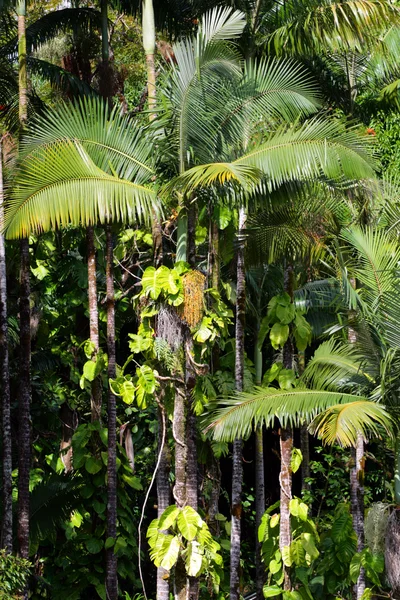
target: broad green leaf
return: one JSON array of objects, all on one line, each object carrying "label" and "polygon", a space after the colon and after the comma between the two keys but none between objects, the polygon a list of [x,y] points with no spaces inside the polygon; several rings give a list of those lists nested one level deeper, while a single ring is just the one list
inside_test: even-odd
[{"label": "broad green leaf", "polygon": [[293,563],[293,559],[291,550],[291,546],[283,546],[281,550],[282,556],[282,560],[285,566],[290,567],[291,567]]},{"label": "broad green leaf", "polygon": [[292,448],[291,465],[291,469],[293,473],[296,473],[300,467],[303,459],[302,453],[300,449],[294,447]]},{"label": "broad green leaf", "polygon": [[270,561],[269,566],[269,571],[273,574],[275,574],[279,572],[282,567],[282,562],[279,562],[274,559]]},{"label": "broad green leaf", "polygon": [[159,520],[158,529],[161,530],[167,530],[175,524],[179,514],[181,510],[175,505],[171,505],[163,512]]},{"label": "broad green leaf", "polygon": [[276,310],[276,316],[280,323],[288,325],[292,322],[295,316],[295,307],[292,303],[288,305],[283,306],[283,305],[278,303]]},{"label": "broad green leaf", "polygon": [[169,571],[176,563],[178,559],[180,548],[180,544],[179,539],[176,535],[170,540],[166,540],[166,544],[163,547],[163,557],[160,566],[165,569]]},{"label": "broad green leaf", "polygon": [[128,546],[126,541],[122,536],[118,536],[114,546],[114,554],[119,555],[125,554],[124,553]]},{"label": "broad green leaf", "polygon": [[276,514],[275,514],[271,517],[270,522],[269,524],[271,529],[275,528],[279,523],[280,521],[280,514],[278,513]]},{"label": "broad green leaf", "polygon": [[181,509],[178,515],[177,520],[178,527],[183,537],[190,541],[194,539],[199,531],[203,526],[203,522],[200,516],[191,506],[186,506],[182,509]]},{"label": "broad green leaf", "polygon": [[135,387],[132,381],[126,380],[125,380],[119,388],[121,397],[122,397],[123,402],[129,405],[132,404],[135,398]]},{"label": "broad green leaf", "polygon": [[105,542],[105,548],[106,550],[112,548],[114,546],[116,539],[112,537],[108,537]]},{"label": "broad green leaf", "polygon": [[83,371],[83,375],[85,379],[91,382],[95,379],[96,375],[96,362],[91,360],[89,360],[84,364]]},{"label": "broad green leaf", "polygon": [[199,543],[193,540],[188,543],[187,550],[185,561],[186,571],[189,577],[197,577],[200,573],[202,568],[202,564],[204,553],[203,553]]},{"label": "broad green leaf", "polygon": [[278,585],[268,586],[267,585],[263,587],[263,592],[264,598],[274,597],[281,596],[282,592],[283,591],[281,587],[277,586]]},{"label": "broad green leaf", "polygon": [[96,554],[100,552],[103,548],[103,540],[93,537],[92,537],[85,541],[85,543],[86,547],[89,553],[94,554]]},{"label": "broad green leaf", "polygon": [[307,554],[310,556],[311,560],[315,560],[319,555],[320,554],[318,550],[315,545],[315,538],[309,533],[303,533],[301,536],[301,542]]},{"label": "broad green leaf", "polygon": [[72,525],[77,528],[79,528],[81,525],[83,521],[83,517],[79,511],[78,510],[74,510],[71,515],[71,516],[70,520]]},{"label": "broad green leaf", "polygon": [[274,349],[277,350],[282,347],[283,347],[287,340],[289,336],[289,325],[283,325],[279,323],[275,323],[271,329],[269,334],[271,343]]},{"label": "broad green leaf", "polygon": [[296,381],[296,377],[295,373],[293,369],[284,369],[284,368],[280,370],[278,377],[278,382],[281,389],[285,389],[288,390],[292,389]]},{"label": "broad green leaf", "polygon": [[122,477],[123,481],[128,484],[131,488],[139,491],[143,489],[142,485],[139,478],[133,475],[123,474]]},{"label": "broad green leaf", "polygon": [[102,466],[102,461],[92,456],[91,456],[86,459],[85,466],[86,471],[91,474],[95,474],[99,472],[101,470]]}]

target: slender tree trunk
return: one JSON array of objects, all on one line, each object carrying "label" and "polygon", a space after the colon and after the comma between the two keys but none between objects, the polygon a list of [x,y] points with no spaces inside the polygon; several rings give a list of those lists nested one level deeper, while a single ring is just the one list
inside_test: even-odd
[{"label": "slender tree trunk", "polygon": [[[355,449],[351,449],[351,454],[353,465],[350,471],[350,497],[353,526],[357,536],[357,544],[358,552],[362,551],[364,547],[364,448],[364,443],[362,435],[358,435]],[[359,577],[353,589],[354,599],[359,600],[362,596],[365,589],[365,570],[361,568]],[[353,344],[357,342],[357,335],[354,328],[349,327],[348,334],[348,341]],[[351,278],[350,282],[353,288],[356,289],[356,278]]]},{"label": "slender tree trunk", "polygon": [[[157,488],[158,508],[157,506],[158,519],[163,513],[170,504],[171,496],[170,491],[169,478],[170,464],[171,458],[167,440],[166,440],[161,453],[161,459],[156,478]],[[169,581],[168,572],[160,566],[157,570],[157,600],[169,600]],[[161,403],[164,398],[160,398],[160,405],[158,411],[158,452],[161,451],[162,437],[163,430],[166,425],[165,410]],[[164,410],[164,416],[162,413]]]},{"label": "slender tree trunk", "polygon": [[[88,292],[89,314],[90,339],[94,349],[92,360],[96,360],[99,347],[99,333],[98,316],[97,293],[96,258],[96,254],[94,240],[94,227],[87,227],[87,234],[88,273]],[[101,382],[99,376],[92,382],[91,405],[91,418],[92,422],[101,421],[102,396]]]},{"label": "slender tree trunk", "polygon": [[[243,474],[242,451],[242,440],[238,439],[233,442],[232,492],[231,511],[232,518],[231,523],[230,573],[230,600],[240,600],[240,558],[241,536],[242,494]],[[245,210],[242,206],[239,210],[239,244],[237,252],[237,293],[235,338],[236,342],[235,357],[235,388],[238,392],[243,391],[244,373],[244,346],[245,324],[245,302],[246,298],[245,281],[244,243],[243,236],[246,220]]]},{"label": "slender tree trunk", "polygon": [[[257,426],[255,434],[255,469],[256,511],[256,558],[255,562],[256,566],[256,586],[257,600],[263,600],[263,588],[265,581],[265,567],[261,559],[261,544],[258,539],[258,529],[261,523],[262,517],[265,511],[265,492],[264,469],[263,426]],[[255,375],[255,385],[261,385],[262,379],[262,351],[258,344],[259,330],[260,323],[258,322],[254,353]]]},{"label": "slender tree trunk", "polygon": [[148,106],[150,111],[154,111],[156,104],[156,81],[155,62],[154,58],[155,54],[155,30],[153,0],[142,0],[142,20],[143,42],[143,46],[146,57],[147,76],[148,96]]},{"label": "slender tree trunk", "polygon": [[[186,481],[187,459],[186,426],[186,399],[184,391],[178,388],[175,395],[175,399],[173,419],[173,434],[175,445],[175,483],[173,492],[177,506],[182,507],[186,505]],[[175,567],[174,580],[174,592],[175,600],[187,600],[187,580],[185,567],[181,558]]]},{"label": "slender tree trunk", "polygon": [[[352,451],[353,465],[350,472],[350,491],[351,509],[353,521],[353,526],[357,536],[357,549],[360,553],[364,547],[364,460],[364,442],[362,436],[358,434],[356,446]],[[361,569],[359,577],[354,587],[354,595],[356,600],[360,600],[365,590],[366,585],[364,569]]]},{"label": "slender tree trunk", "polygon": [[[3,509],[0,542],[0,548],[5,549],[8,553],[12,553],[12,524],[13,520],[12,507],[12,444],[11,421],[11,407],[9,373],[8,335],[7,314],[7,294],[6,263],[5,242],[3,234],[0,232],[0,348],[1,382],[2,406],[2,446],[3,450],[2,461],[2,505]],[[3,176],[2,141],[0,137],[0,225],[3,221],[4,217],[4,211]]]},{"label": "slender tree trunk", "polygon": [[[31,385],[30,371],[31,357],[31,346],[30,323],[31,318],[30,301],[30,280],[29,243],[28,239],[22,239],[20,244],[21,262],[19,315],[20,313],[20,353],[18,402],[19,406],[18,452],[18,526],[17,530],[19,553],[22,558],[29,558],[29,485],[31,456],[30,439],[31,435],[30,420]],[[26,57],[26,0],[19,0],[17,5],[18,23],[18,50],[19,72],[19,115],[21,132],[27,123],[27,80]],[[27,588],[24,592],[24,598],[29,597]]]},{"label": "slender tree trunk", "polygon": [[[309,485],[307,481],[310,476],[310,463],[309,440],[309,436],[308,429],[306,425],[302,425],[300,428],[300,449],[302,453],[301,473],[302,485],[302,491],[305,491],[309,489]],[[298,351],[298,368],[300,377],[303,373],[305,368],[305,355],[304,351]]]},{"label": "slender tree trunk", "polygon": [[[291,498],[292,479],[291,460],[293,445],[293,432],[291,428],[282,428],[280,435],[281,468],[280,477],[280,533],[279,546],[281,550],[285,546],[291,545],[291,533],[289,505]],[[284,368],[289,369],[293,368],[293,348],[290,338],[286,343],[283,350],[283,362]],[[293,301],[293,269],[290,265],[285,272],[285,289]],[[285,566],[283,567],[284,577],[284,590],[290,591],[291,587],[289,568]]]},{"label": "slender tree trunk", "polygon": [[[108,449],[107,472],[107,536],[116,539],[117,533],[117,481],[116,458],[116,399],[109,386],[108,399]],[[115,327],[115,305],[113,271],[113,243],[111,227],[109,224],[106,228],[106,287],[107,309],[107,338],[108,360],[108,375],[109,379],[116,377]],[[112,547],[106,551],[106,579],[107,599],[112,600],[117,600],[118,594],[117,558]]]},{"label": "slender tree trunk", "polygon": [[20,246],[21,250],[21,265],[20,298],[19,310],[20,316],[20,354],[19,377],[19,417],[18,448],[19,452],[18,463],[18,532],[19,552],[22,558],[29,558],[29,484],[31,455],[30,446],[31,431],[30,424],[30,402],[31,398],[30,379],[31,340],[30,331],[30,288],[29,265],[29,244],[27,239],[23,239]]}]

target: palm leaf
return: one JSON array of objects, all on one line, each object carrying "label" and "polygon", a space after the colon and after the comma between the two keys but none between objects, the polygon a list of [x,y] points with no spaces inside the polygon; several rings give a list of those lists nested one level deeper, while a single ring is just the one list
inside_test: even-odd
[{"label": "palm leaf", "polygon": [[38,233],[69,224],[77,226],[85,226],[114,221],[133,222],[138,220],[149,223],[153,211],[158,209],[154,191],[144,185],[111,175],[96,166],[87,152],[79,142],[66,140],[49,146],[42,146],[31,152],[21,163],[9,194],[5,219],[6,236],[10,239],[27,236],[32,233]]},{"label": "palm leaf", "polygon": [[85,97],[74,103],[59,103],[57,107],[34,119],[22,142],[22,150],[24,157],[39,146],[45,144],[49,149],[52,144],[58,145],[62,141],[73,140],[83,147],[92,161],[101,169],[110,174],[116,174],[119,178],[133,180],[138,183],[147,181],[154,175],[153,164],[153,148],[151,134],[126,116],[121,115],[117,105],[109,114],[108,104],[100,98],[96,97]]},{"label": "palm leaf", "polygon": [[363,436],[365,441],[372,437],[382,437],[382,428],[387,435],[392,435],[392,425],[391,418],[384,408],[380,405],[376,403],[362,400],[358,400],[347,404],[330,407],[314,419],[309,428],[310,432],[316,435],[328,444],[338,443],[345,447],[354,446],[359,435]]},{"label": "palm leaf", "polygon": [[353,179],[368,179],[374,176],[374,163],[367,151],[366,142],[352,129],[345,129],[333,120],[314,119],[294,129],[287,127],[281,128],[266,142],[260,144],[254,143],[254,147],[243,155],[230,163],[217,163],[201,165],[189,169],[178,177],[174,184],[179,185],[188,193],[198,187],[212,185],[217,183],[230,182],[250,185],[263,175],[272,189],[279,187],[284,181],[308,180],[318,177],[341,181],[344,185]]},{"label": "palm leaf", "polygon": [[263,26],[268,30],[265,40],[279,53],[299,54],[324,53],[341,49],[355,49],[363,52],[367,46],[375,45],[378,30],[397,21],[399,16],[398,8],[393,4],[380,0],[314,0],[292,0],[288,2],[280,1],[272,11],[266,15]]},{"label": "palm leaf", "polygon": [[305,383],[315,389],[329,389],[333,390],[342,389],[347,389],[361,386],[366,387],[374,384],[374,378],[377,374],[372,365],[366,363],[365,357],[360,348],[353,344],[340,342],[333,339],[329,339],[320,345],[307,365],[302,378]]},{"label": "palm leaf", "polygon": [[[390,429],[390,419],[383,407],[372,402],[366,398],[358,397],[352,394],[335,391],[298,388],[287,390],[257,387],[251,392],[238,394],[234,397],[222,402],[223,408],[218,409],[211,417],[212,421],[207,429],[212,431],[214,439],[218,441],[229,441],[248,437],[253,429],[261,425],[270,426],[277,417],[283,427],[294,426],[300,426],[304,421],[309,422],[321,415],[328,409],[335,409],[339,404],[342,408],[357,401],[360,411],[366,415],[365,426],[361,425],[360,433],[366,436],[369,431],[374,435],[376,430],[370,426],[372,422],[380,424],[385,423],[386,428]],[[353,445],[358,437],[355,429],[355,437],[351,438],[353,430],[349,423],[343,418],[343,431],[338,434],[338,442],[347,444],[350,439]],[[324,439],[325,430],[317,427],[316,433]],[[361,424],[357,420],[357,427]],[[349,415],[355,414],[349,411]]]}]

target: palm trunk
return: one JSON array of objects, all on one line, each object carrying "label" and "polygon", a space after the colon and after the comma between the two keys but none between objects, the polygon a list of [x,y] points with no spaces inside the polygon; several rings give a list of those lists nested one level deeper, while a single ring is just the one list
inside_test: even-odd
[{"label": "palm trunk", "polygon": [[[186,399],[184,391],[178,388],[175,395],[175,399],[173,419],[173,433],[175,445],[175,483],[173,492],[177,506],[182,507],[186,504],[186,481],[187,459],[186,426]],[[174,592],[175,600],[187,600],[187,580],[185,567],[181,558],[175,567],[174,580]]]},{"label": "palm trunk", "polygon": [[[362,436],[358,434],[355,448],[351,450],[353,465],[350,471],[350,498],[353,527],[357,536],[357,544],[358,552],[362,551],[364,547],[364,442]],[[365,570],[361,568],[359,577],[353,589],[353,595],[358,600],[361,598],[365,589]],[[356,330],[349,326],[348,335],[348,339],[350,343],[354,344],[357,340]],[[356,289],[356,279],[351,277],[350,282],[353,288]]]},{"label": "palm trunk", "polygon": [[[161,447],[163,436],[163,431],[166,426],[165,409],[161,403],[163,399],[160,399],[160,405],[158,411],[158,453],[162,450],[161,457],[156,479],[157,487],[158,509],[157,507],[158,519],[170,504],[170,488],[169,481],[170,461],[171,459],[167,440],[162,449]],[[169,600],[169,583],[168,572],[160,566],[157,570],[157,600]]]},{"label": "palm trunk", "polygon": [[[263,588],[265,581],[265,568],[261,559],[261,544],[258,539],[258,529],[261,523],[262,517],[265,511],[265,492],[264,469],[263,429],[262,426],[257,426],[255,434],[255,480],[256,519],[256,557],[255,561],[256,569],[256,586],[257,600],[263,600]],[[258,321],[257,328],[257,333],[255,343],[254,357],[255,371],[255,385],[261,385],[262,379],[262,351],[259,346],[258,342],[259,328],[260,324]]]},{"label": "palm trunk", "polygon": [[[109,387],[108,398],[108,449],[107,472],[107,536],[116,539],[117,531],[117,482],[116,459],[116,398]],[[109,379],[116,377],[115,327],[115,306],[113,272],[113,244],[111,227],[109,224],[106,228],[106,286],[107,308],[107,338],[108,360],[108,375]],[[117,600],[118,594],[117,558],[112,547],[106,551],[106,587],[108,600]]]},{"label": "palm trunk", "polygon": [[[94,242],[94,227],[87,227],[87,234],[88,271],[88,291],[89,313],[90,340],[93,346],[94,350],[92,358],[95,362],[99,348],[99,333],[98,316],[97,293],[96,258],[96,254]],[[101,382],[99,376],[92,382],[91,401],[91,418],[92,422],[101,421],[102,395]]]},{"label": "palm trunk", "polygon": [[[20,557],[29,558],[29,487],[31,452],[30,447],[30,412],[31,390],[30,368],[31,360],[31,346],[30,323],[31,318],[30,301],[30,282],[29,243],[28,239],[22,239],[20,245],[21,258],[20,297],[19,311],[20,317],[20,346],[19,389],[18,399],[19,411],[18,444],[18,522],[17,533]],[[18,23],[18,51],[19,73],[19,115],[21,131],[25,127],[27,120],[27,80],[26,57],[26,0],[19,0],[17,5]],[[24,598],[28,597],[28,591],[24,590]]]},{"label": "palm trunk", "polygon": [[[280,475],[280,533],[279,546],[281,551],[284,546],[290,545],[291,541],[291,533],[289,504],[291,499],[292,478],[291,465],[291,460],[293,444],[293,432],[291,428],[282,428],[280,435],[281,468]],[[290,339],[286,343],[283,350],[283,364],[284,368],[289,369],[293,368],[293,348]],[[293,269],[290,265],[285,272],[285,289],[293,301]],[[285,566],[283,567],[284,577],[284,590],[290,591],[291,587],[289,568]]]},{"label": "palm trunk", "polygon": [[[353,522],[353,526],[357,536],[357,549],[360,553],[364,547],[364,442],[362,436],[358,434],[356,446],[352,451],[352,457],[354,464],[350,473],[350,497]],[[358,580],[354,587],[354,595],[356,600],[360,600],[365,590],[366,583],[365,580],[365,572],[362,567]]]},{"label": "palm trunk", "polygon": [[147,76],[148,98],[148,105],[150,112],[154,111],[156,103],[156,77],[154,56],[155,54],[155,30],[153,0],[142,0],[142,20],[143,42],[143,46],[146,57]]},{"label": "palm trunk", "polygon": [[19,311],[20,315],[20,354],[19,377],[19,414],[18,447],[19,452],[18,461],[18,532],[19,552],[21,557],[29,558],[29,484],[31,455],[30,448],[31,431],[30,426],[30,402],[31,398],[30,381],[31,344],[30,327],[30,287],[29,254],[29,244],[27,239],[23,239],[20,244],[21,252],[21,266],[20,299]]},{"label": "palm trunk", "polygon": [[[2,409],[2,445],[3,449],[2,464],[2,504],[3,508],[1,532],[0,537],[0,548],[4,548],[7,552],[12,553],[12,524],[13,520],[12,507],[12,444],[9,369],[8,338],[7,313],[7,289],[5,243],[4,236],[0,232],[0,352],[1,374]],[[0,223],[3,223],[4,213],[3,176],[2,141],[0,137]]]},{"label": "palm trunk", "polygon": [[[302,425],[300,428],[300,449],[302,453],[301,473],[302,487],[302,492],[309,489],[309,485],[307,481],[310,476],[310,463],[309,440],[309,436],[308,429],[306,425]],[[305,355],[304,351],[298,351],[298,365],[299,377],[303,374],[305,367]]]},{"label": "palm trunk", "polygon": [[[230,572],[230,600],[240,600],[240,558],[241,536],[242,491],[243,475],[242,450],[242,440],[237,439],[233,443],[232,491],[231,512],[232,517],[231,524]],[[239,246],[237,252],[237,293],[235,338],[236,342],[235,355],[235,389],[239,392],[243,391],[244,373],[244,346],[245,324],[245,302],[246,298],[245,281],[244,243],[243,236],[246,220],[245,210],[242,206],[239,210]]]}]

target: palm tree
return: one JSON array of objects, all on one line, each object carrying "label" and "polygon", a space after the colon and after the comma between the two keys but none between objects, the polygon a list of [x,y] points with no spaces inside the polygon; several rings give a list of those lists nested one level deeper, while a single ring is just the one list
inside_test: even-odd
[{"label": "palm tree", "polygon": [[[29,241],[26,236],[21,239],[20,246],[21,257],[20,294],[19,312],[20,316],[20,334],[19,409],[18,446],[19,451],[18,460],[18,534],[19,550],[21,557],[27,559],[29,555],[29,487],[31,452],[30,413],[31,391],[30,365],[31,361],[31,340],[30,321],[31,317],[30,304],[30,276]],[[27,57],[26,48],[26,0],[19,0],[17,5],[18,25],[19,102],[19,117],[21,130],[25,129],[27,122],[27,76],[26,61]]]},{"label": "palm tree", "polygon": [[[2,504],[3,508],[0,546],[10,553],[12,552],[12,530],[13,515],[12,508],[12,443],[11,420],[11,406],[9,372],[8,336],[7,313],[7,289],[5,243],[3,234],[1,232],[0,237],[0,357],[1,365],[2,413],[2,445],[3,449],[2,462]],[[4,218],[3,165],[3,139],[0,139],[0,223]]]},{"label": "palm tree", "polygon": [[[337,127],[337,123],[317,120],[306,123],[289,132],[283,124],[267,139],[260,132],[260,114],[270,126],[272,115],[284,122],[290,122],[296,115],[309,113],[316,109],[318,102],[307,79],[293,63],[278,63],[263,60],[260,64],[247,63],[244,74],[240,71],[233,46],[223,46],[224,60],[215,61],[217,42],[226,35],[236,19],[235,34],[239,35],[245,21],[234,13],[228,20],[226,13],[215,11],[205,18],[197,38],[200,42],[190,41],[173,46],[176,63],[167,91],[176,126],[171,140],[177,145],[179,175],[170,186],[182,191],[182,196],[191,207],[190,198],[195,189],[216,184],[249,187],[265,175],[271,187],[277,187],[282,181],[315,175],[326,169],[336,178],[344,175],[350,177],[349,162],[345,157],[348,151],[354,155],[365,176],[372,176],[366,155],[360,158],[358,142],[351,132]],[[188,258],[188,236],[185,206],[182,206],[178,228],[177,259],[184,260]],[[331,138],[337,140],[344,135],[339,145],[345,150],[343,156],[324,154],[324,159],[317,148],[322,142],[326,149],[325,140]],[[210,36],[206,28],[208,23],[220,25]],[[237,550],[235,545],[231,545],[232,552]]]},{"label": "palm tree", "polygon": [[[51,113],[34,121],[24,140],[15,187],[11,191],[8,213],[6,217],[6,232],[9,237],[18,237],[32,231],[38,233],[68,224],[93,226],[99,222],[143,220],[148,222],[151,214],[157,209],[154,193],[146,184],[153,172],[150,159],[151,143],[144,137],[142,129],[130,123],[129,119],[118,114],[117,107],[109,114],[108,103],[92,98],[75,105],[63,105]],[[108,409],[108,482],[107,537],[116,538],[117,517],[116,472],[116,412],[115,397],[110,391]],[[110,378],[115,377],[115,341],[112,233],[109,224],[106,229],[107,241],[107,337],[109,358],[108,373]],[[117,598],[118,586],[115,554],[112,548],[107,551],[107,592],[110,598]],[[49,168],[48,176],[42,178],[43,172],[37,170],[38,161]],[[23,209],[24,199],[31,198]]]}]

